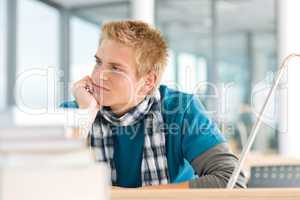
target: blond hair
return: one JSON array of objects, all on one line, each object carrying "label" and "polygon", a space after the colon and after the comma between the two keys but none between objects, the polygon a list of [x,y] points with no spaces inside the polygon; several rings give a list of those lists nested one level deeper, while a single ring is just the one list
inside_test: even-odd
[{"label": "blond hair", "polygon": [[127,21],[115,21],[106,23],[102,26],[101,33],[100,43],[105,39],[110,39],[118,42],[126,46],[131,47],[134,49],[136,57],[136,63],[138,67],[137,72],[138,76],[142,76],[150,72],[156,73],[158,79],[156,84],[158,84],[164,71],[167,64],[167,59],[168,55],[167,51],[167,44],[160,31],[152,27],[148,24],[141,21],[125,20]]}]

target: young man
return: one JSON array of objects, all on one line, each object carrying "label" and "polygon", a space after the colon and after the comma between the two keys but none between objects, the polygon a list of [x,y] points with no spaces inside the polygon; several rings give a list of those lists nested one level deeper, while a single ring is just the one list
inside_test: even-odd
[{"label": "young man", "polygon": [[[107,23],[102,28],[101,37],[97,51],[95,55],[96,63],[91,76],[87,76],[74,84],[73,91],[76,101],[63,103],[63,107],[87,108],[92,106],[96,109],[97,115],[90,131],[90,144],[96,152],[97,160],[108,163],[111,168],[111,178],[113,186],[126,187],[138,187],[142,186],[167,188],[174,187],[196,188],[213,187],[225,187],[237,162],[237,158],[230,152],[223,136],[213,121],[208,118],[202,105],[195,96],[170,89],[165,86],[158,86],[167,63],[167,45],[160,32],[147,24],[139,21],[120,21]],[[241,174],[236,187],[245,187],[245,177]]]}]

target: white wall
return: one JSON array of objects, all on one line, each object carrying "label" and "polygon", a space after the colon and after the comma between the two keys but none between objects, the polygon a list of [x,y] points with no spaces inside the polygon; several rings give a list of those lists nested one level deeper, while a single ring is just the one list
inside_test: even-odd
[{"label": "white wall", "polygon": [[[279,129],[280,130],[279,137],[280,153],[287,156],[296,157],[300,157],[300,126],[299,128],[300,96],[299,88],[300,82],[300,58],[294,58],[289,64],[287,80],[288,83],[287,94],[285,90],[281,91],[282,96],[281,101],[281,112],[279,120],[280,124]],[[300,28],[299,24],[300,14],[300,1],[290,0],[279,0],[279,28],[278,26],[279,34],[279,61],[282,62],[283,58],[292,53],[300,53]]]}]

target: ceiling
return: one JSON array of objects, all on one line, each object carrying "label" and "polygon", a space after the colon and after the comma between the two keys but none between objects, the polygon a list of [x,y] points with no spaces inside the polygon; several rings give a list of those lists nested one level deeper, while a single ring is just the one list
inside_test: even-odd
[{"label": "ceiling", "polygon": [[[276,23],[275,0],[215,0],[215,12],[212,12],[212,0],[156,0],[155,5],[156,10],[155,15],[155,25],[160,28],[166,37],[169,43],[172,48],[199,54],[206,54],[211,47],[212,31],[215,27],[218,47],[225,49],[230,53],[234,53],[238,55],[242,53],[241,49],[245,49],[248,33],[256,35],[257,40],[260,34],[264,35],[257,48],[272,48],[274,45],[274,40],[276,32]],[[130,10],[131,8],[129,0],[43,0],[50,1],[72,10],[86,19],[100,24],[106,21],[130,18]],[[270,39],[265,39],[266,33],[273,37]],[[211,18],[215,13],[215,21]]]},{"label": "ceiling", "polygon": [[76,7],[87,6],[87,5],[89,6],[93,4],[98,4],[116,2],[121,2],[117,0],[47,0],[50,1],[60,4],[58,5],[61,5],[67,8]]},{"label": "ceiling", "polygon": [[[260,31],[273,30],[275,25],[275,0],[215,0],[216,4],[216,12],[218,23],[218,27],[221,31],[225,31],[227,32],[241,30],[239,31],[249,30]],[[175,25],[173,26],[179,25],[179,28],[186,26],[194,27],[194,30],[200,29],[207,28],[212,24],[211,17],[211,5],[214,0],[156,0],[156,6],[157,10],[156,15],[156,23],[165,23]],[[90,17],[93,17],[93,21],[99,21],[99,24],[106,19],[113,18],[130,18],[130,0],[44,0],[56,3],[64,7],[83,12],[88,16],[90,11]]]}]

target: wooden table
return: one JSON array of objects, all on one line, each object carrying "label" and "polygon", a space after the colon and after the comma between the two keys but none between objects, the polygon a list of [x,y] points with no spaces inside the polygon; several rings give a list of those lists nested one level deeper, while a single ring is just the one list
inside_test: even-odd
[{"label": "wooden table", "polygon": [[300,188],[294,188],[296,189],[288,188],[271,188],[269,189],[236,189],[232,190],[220,189],[180,189],[158,190],[160,189],[152,190],[128,189],[112,190],[111,197],[112,200],[130,200],[151,199],[174,200],[207,200],[205,199],[212,200],[300,200]]}]

